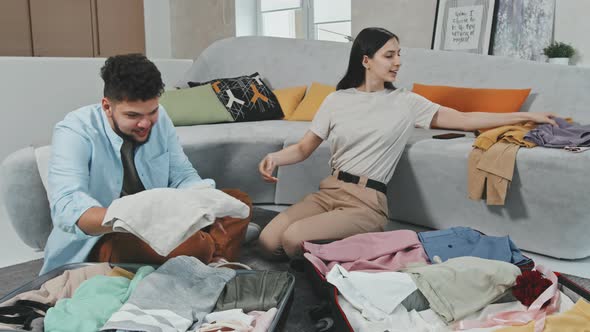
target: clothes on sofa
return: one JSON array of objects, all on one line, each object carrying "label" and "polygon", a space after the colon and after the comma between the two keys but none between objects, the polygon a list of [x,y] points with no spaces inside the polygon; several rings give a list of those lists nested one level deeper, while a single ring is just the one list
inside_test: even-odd
[{"label": "clothes on sofa", "polygon": [[486,151],[476,148],[471,151],[468,158],[468,197],[473,200],[481,200],[483,196],[484,188],[486,188],[486,205],[504,205],[510,183],[511,183],[516,160],[516,156],[520,146],[512,143],[498,142]]},{"label": "clothes on sofa", "polygon": [[150,266],[143,266],[137,272],[132,280],[122,277],[96,276],[82,283],[71,298],[58,301],[54,307],[48,310],[44,323],[46,332],[54,331],[65,332],[69,331],[76,332],[94,332],[99,330],[109,318],[115,312],[125,303],[136,288],[139,282],[155,270]]},{"label": "clothes on sofa", "polygon": [[19,300],[29,300],[47,304],[53,306],[59,300],[63,298],[70,298],[81,284],[85,281],[97,275],[108,275],[113,269],[106,263],[101,264],[95,264],[65,271],[60,275],[45,282],[39,289],[26,292],[19,294],[12,298],[0,304],[1,307],[12,305]]},{"label": "clothes on sofa", "polygon": [[431,262],[434,262],[434,257],[438,256],[443,262],[455,257],[470,256],[501,261],[514,264],[522,268],[532,269],[534,262],[529,258],[524,256],[519,249],[508,236],[498,237],[485,235],[469,227],[453,227],[448,229],[423,232],[417,234],[427,255]]},{"label": "clothes on sofa", "polygon": [[487,205],[504,205],[509,186],[512,180],[517,152],[521,146],[529,148],[536,146],[536,144],[525,140],[524,136],[531,130],[537,126],[533,121],[521,124],[502,126],[488,130],[479,135],[473,144],[474,148],[470,154],[468,160],[468,198],[475,200],[482,200],[484,188],[487,188],[486,193],[486,201]]},{"label": "clothes on sofa", "polygon": [[561,118],[554,118],[558,125],[544,124],[539,126],[525,135],[525,140],[535,143],[539,146],[551,148],[562,148],[566,146],[573,146],[586,147],[590,146],[590,125],[583,125],[573,122],[569,122],[565,119]]},{"label": "clothes on sofa", "polygon": [[148,244],[160,255],[165,256],[198,231],[214,223],[216,218],[229,216],[236,218],[247,218],[251,212],[247,205],[220,190],[214,189],[205,184],[205,187],[194,187],[189,189],[161,188],[147,190],[114,200],[107,209],[102,225],[112,227],[115,232],[130,232]]},{"label": "clothes on sofa", "polygon": [[410,230],[400,230],[394,231],[358,234],[341,240],[326,244],[316,244],[304,241],[303,246],[305,252],[304,256],[324,275],[338,263],[348,271],[396,271],[414,264],[427,264],[428,258],[416,233]]},{"label": "clothes on sofa", "polygon": [[[41,274],[61,265],[84,261],[99,237],[87,235],[78,227],[77,222],[82,214],[91,207],[107,207],[112,201],[120,196],[123,178],[123,170],[119,152],[124,140],[113,131],[100,103],[81,108],[68,114],[54,129],[52,143],[52,154],[49,165],[47,190],[54,227],[45,246],[45,259]],[[214,187],[215,183],[210,179],[201,179],[184,153],[176,135],[175,129],[164,108],[160,106],[157,124],[152,127],[149,140],[136,149],[136,167],[140,178],[146,189],[167,187],[178,188],[188,188],[201,183]]]},{"label": "clothes on sofa", "polygon": [[190,328],[195,329],[201,325],[205,316],[213,310],[216,301],[228,281],[232,279],[237,274],[234,270],[223,268],[212,268],[205,265],[196,258],[187,256],[179,256],[169,260],[142,281],[126,303],[116,312],[111,316],[101,330],[158,331],[185,331]]},{"label": "clothes on sofa", "polygon": [[537,127],[537,124],[528,121],[527,123],[503,126],[498,127],[487,130],[477,136],[473,146],[486,151],[496,143],[501,142],[510,143],[529,148],[537,145],[524,139],[525,135],[531,130]]},{"label": "clothes on sofa", "polygon": [[459,257],[450,259],[443,263],[405,269],[404,272],[409,273],[418,288],[430,303],[431,308],[448,323],[462,318],[481,309],[501,297],[507,289],[513,286],[520,271],[514,264],[474,257]]}]

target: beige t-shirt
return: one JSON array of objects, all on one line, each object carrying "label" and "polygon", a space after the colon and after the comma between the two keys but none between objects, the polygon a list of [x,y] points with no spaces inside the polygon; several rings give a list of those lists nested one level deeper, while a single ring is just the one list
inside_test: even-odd
[{"label": "beige t-shirt", "polygon": [[330,141],[332,156],[330,160],[330,167],[356,175],[364,176],[387,184],[392,177],[396,166],[414,127],[429,128],[433,117],[441,106],[405,89],[389,90],[385,89],[377,92],[363,92],[353,88],[343,90],[339,90],[329,95],[324,101],[313,119],[310,130],[321,138]]}]

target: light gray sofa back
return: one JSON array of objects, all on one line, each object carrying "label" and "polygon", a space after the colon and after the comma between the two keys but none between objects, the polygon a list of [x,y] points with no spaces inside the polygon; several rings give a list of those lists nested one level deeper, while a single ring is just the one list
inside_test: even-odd
[{"label": "light gray sofa back", "polygon": [[[572,116],[578,121],[586,123],[590,121],[590,68],[550,64],[497,56],[478,55],[466,53],[426,50],[428,49],[403,48],[403,36],[401,36],[402,58],[402,68],[395,86],[411,88],[414,83],[482,88],[532,88],[531,94],[521,111],[553,112],[566,116]],[[186,88],[186,81],[204,81],[216,78],[239,76],[257,71],[264,76],[273,88],[282,88],[309,84],[314,81],[335,85],[343,75],[347,67],[351,43],[345,43],[265,37],[236,37],[222,40],[214,43],[199,56],[187,74],[177,85]]]}]

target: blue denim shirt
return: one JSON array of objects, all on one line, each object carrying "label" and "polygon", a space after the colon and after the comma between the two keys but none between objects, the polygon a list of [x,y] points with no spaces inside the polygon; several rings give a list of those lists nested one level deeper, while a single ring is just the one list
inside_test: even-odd
[{"label": "blue denim shirt", "polygon": [[[81,215],[91,207],[108,207],[112,201],[120,197],[123,178],[123,169],[120,151],[123,139],[114,132],[100,103],[81,108],[68,114],[54,129],[52,143],[52,154],[49,162],[48,179],[48,192],[53,228],[45,248],[45,259],[41,274],[65,264],[85,261],[90,251],[100,237],[87,235],[78,227],[77,222]],[[169,187],[178,188],[186,188],[205,181],[215,188],[215,181],[201,178],[184,153],[178,140],[174,126],[162,106],[160,106],[158,120],[152,128],[149,140],[137,148],[135,155],[135,165],[139,176],[146,189]]]}]

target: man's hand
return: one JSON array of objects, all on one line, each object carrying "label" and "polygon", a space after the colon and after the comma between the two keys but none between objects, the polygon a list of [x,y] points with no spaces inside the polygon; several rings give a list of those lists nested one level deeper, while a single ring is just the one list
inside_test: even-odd
[{"label": "man's hand", "polygon": [[84,212],[80,218],[77,223],[78,227],[85,233],[88,235],[100,235],[112,232],[112,227],[106,227],[102,226],[102,223],[106,214],[107,209],[102,207],[92,207]]}]

